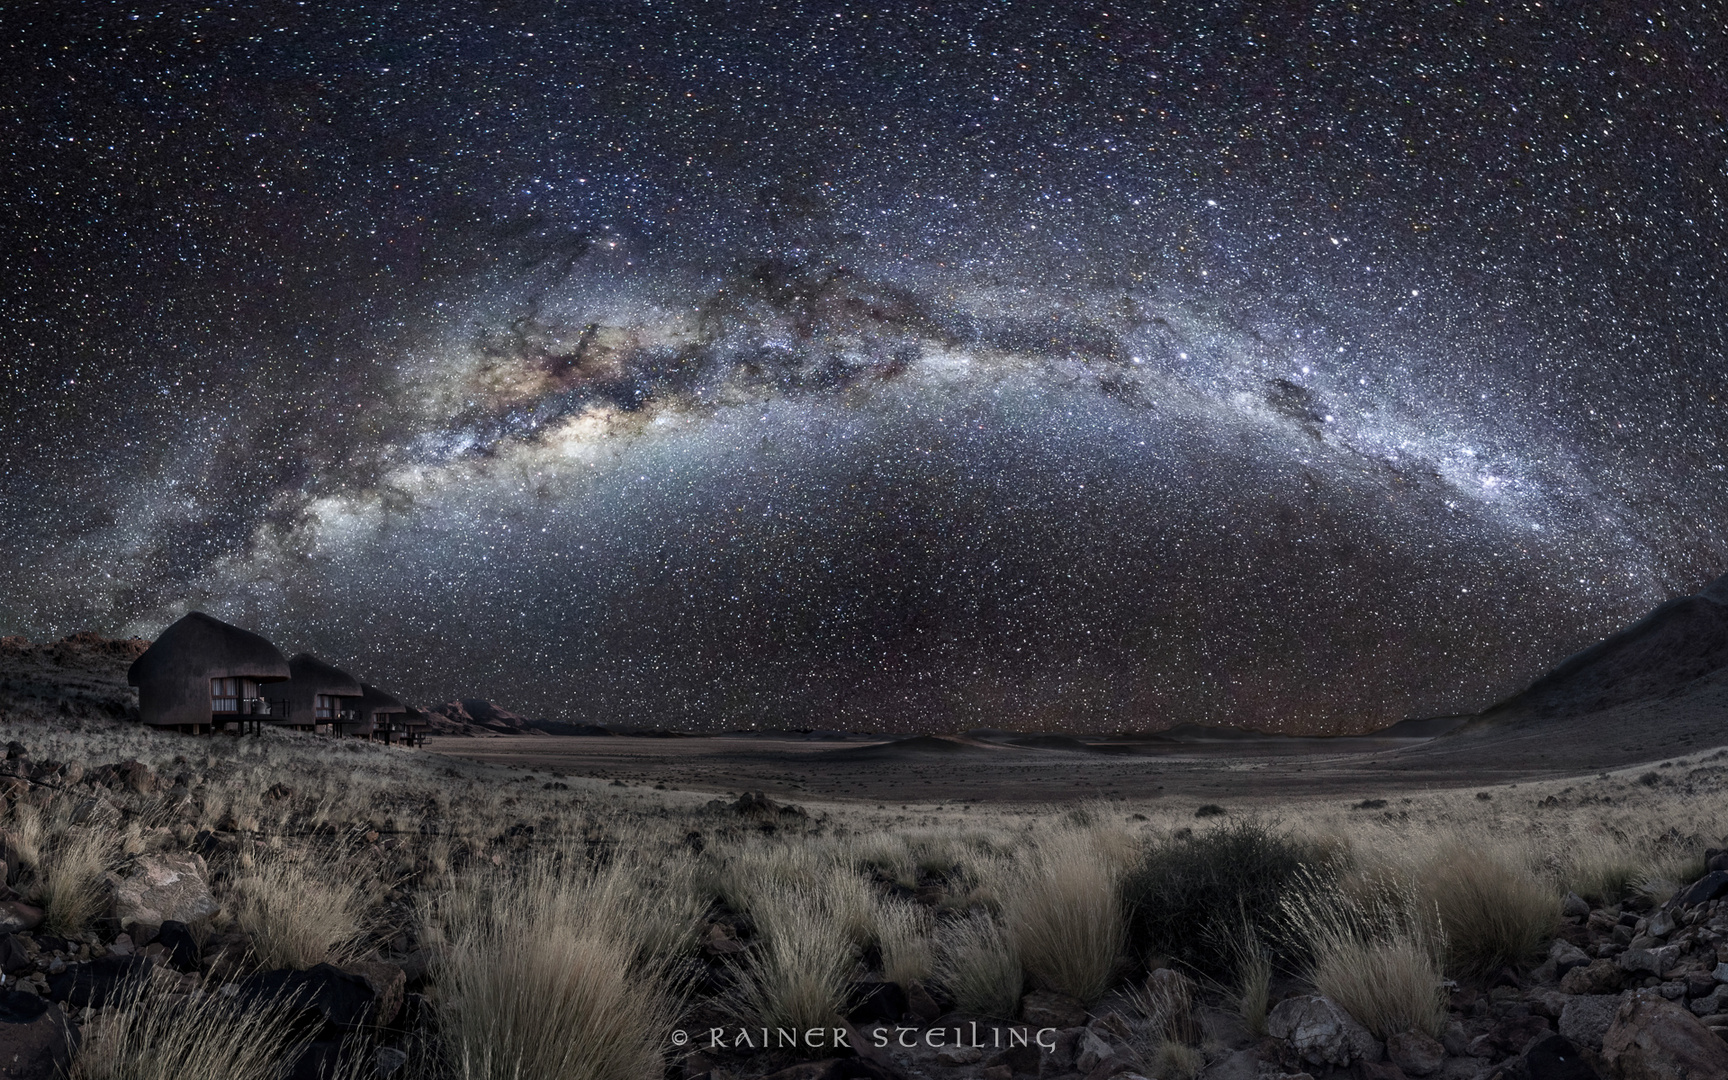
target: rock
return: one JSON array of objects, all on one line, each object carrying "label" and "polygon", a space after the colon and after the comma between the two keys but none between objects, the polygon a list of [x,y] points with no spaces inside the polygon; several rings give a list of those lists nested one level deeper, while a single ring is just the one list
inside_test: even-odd
[{"label": "rock", "polygon": [[1625,975],[1624,969],[1612,960],[1604,958],[1593,961],[1586,966],[1569,971],[1561,981],[1560,989],[1564,993],[1575,995],[1595,995],[1612,994],[1620,991]]},{"label": "rock", "polygon": [[1712,974],[1715,980],[1720,983],[1728,983],[1728,963],[1718,963]]},{"label": "rock", "polygon": [[207,868],[202,856],[190,853],[157,853],[138,857],[121,872],[106,874],[112,915],[124,926],[149,927],[152,931],[170,920],[185,924],[209,917],[220,910],[207,885]]},{"label": "rock", "polygon": [[1522,1061],[1530,1080],[1601,1080],[1599,1074],[1577,1047],[1560,1034],[1551,1034],[1534,1040],[1523,1052]]},{"label": "rock", "polygon": [[1357,1059],[1375,1062],[1384,1056],[1384,1047],[1356,1020],[1329,998],[1315,995],[1292,997],[1281,1002],[1271,1010],[1267,1020],[1267,1031],[1274,1037],[1286,1040],[1294,1051],[1311,1064],[1344,1066]]},{"label": "rock", "polygon": [[1091,1028],[1086,1028],[1082,1033],[1076,1045],[1076,1070],[1089,1075],[1099,1064],[1115,1054],[1115,1047]]},{"label": "rock", "polygon": [[0,993],[0,1080],[50,1080],[65,1075],[80,1041],[79,1033],[60,1009],[41,997],[28,993],[12,991]]},{"label": "rock", "polygon": [[34,970],[35,966],[24,940],[15,933],[9,933],[0,938],[0,972],[11,974]]},{"label": "rock", "polygon": [[1604,1035],[1611,1025],[1622,1001],[1620,995],[1586,995],[1572,997],[1566,1004],[1559,1019],[1559,1033],[1576,1045],[1600,1051]]},{"label": "rock", "polygon": [[1003,1068],[1009,1070],[1010,1075],[1039,1076],[1043,1055],[1041,1048],[1034,1045],[1004,1048],[984,1061],[986,1068]]},{"label": "rock", "polygon": [[1706,995],[1695,999],[1687,1004],[1693,1015],[1704,1016],[1712,1015],[1728,1009],[1728,987],[1719,986]]},{"label": "rock", "polygon": [[1028,1024],[1038,1027],[1070,1028],[1084,1025],[1088,1018],[1087,1011],[1081,1002],[1069,996],[1052,991],[1034,991],[1022,997],[1020,1011],[1021,1019]]},{"label": "rock", "polygon": [[1562,916],[1572,918],[1587,917],[1590,912],[1589,904],[1574,893],[1569,892],[1562,902]]},{"label": "rock", "polygon": [[1556,977],[1563,978],[1567,973],[1576,968],[1588,966],[1591,961],[1589,955],[1572,943],[1562,940],[1555,940],[1550,947],[1549,958],[1554,964]]},{"label": "rock", "polygon": [[62,971],[49,975],[47,996],[50,1000],[66,1003],[76,1009],[88,1007],[101,1008],[114,1003],[129,1000],[142,992],[155,966],[153,961],[141,956],[110,956],[88,962],[67,965]]},{"label": "rock", "polygon": [[954,1067],[976,1064],[983,1059],[983,1052],[980,1048],[968,1046],[960,1046],[940,1050],[937,1055],[937,1061],[941,1064]]},{"label": "rock", "polygon": [[371,1022],[378,1027],[386,1026],[394,1021],[400,1010],[405,996],[406,980],[404,973],[399,966],[385,962],[357,961],[343,966],[343,971],[362,977],[376,996]]},{"label": "rock", "polygon": [[380,1047],[377,1051],[375,1057],[375,1065],[378,1076],[382,1077],[390,1075],[405,1065],[408,1059],[408,1055],[402,1051],[391,1047]]},{"label": "rock", "polygon": [[854,983],[850,997],[855,1003],[847,1013],[848,1020],[857,1024],[869,1024],[877,1022],[898,1023],[906,1014],[908,1006],[906,993],[897,982]]},{"label": "rock", "polygon": [[1254,1050],[1241,1050],[1230,1054],[1209,1066],[1202,1076],[1202,1080],[1259,1080],[1261,1073],[1261,1059]]},{"label": "rock", "polygon": [[912,982],[905,988],[905,993],[908,1011],[914,1016],[927,1023],[937,1020],[944,1011],[924,986],[918,982]]},{"label": "rock", "polygon": [[195,971],[200,966],[201,952],[198,942],[185,922],[171,919],[162,921],[155,942],[163,946],[162,961],[181,971]]},{"label": "rock", "polygon": [[1706,1077],[1728,1077],[1728,1045],[1686,1010],[1653,994],[1637,991],[1621,1005],[1603,1041],[1602,1061],[1619,1080],[1699,1080]]},{"label": "rock", "polygon": [[237,997],[247,1004],[285,1003],[291,1001],[301,1006],[300,1026],[315,1034],[356,1031],[368,1026],[377,1010],[377,996],[365,978],[328,964],[320,964],[305,971],[282,969],[258,973],[239,980]]},{"label": "rock", "polygon": [[93,780],[111,787],[118,785],[138,794],[150,794],[156,789],[156,778],[152,769],[144,763],[134,760],[99,766],[93,773]]},{"label": "rock", "polygon": [[1363,1061],[1358,1061],[1353,1074],[1356,1080],[1407,1080],[1407,1075],[1395,1064],[1390,1062],[1374,1063]]},{"label": "rock", "polygon": [[1386,1049],[1389,1060],[1410,1076],[1425,1077],[1438,1072],[1444,1064],[1446,1056],[1445,1048],[1437,1041],[1421,1033],[1408,1031],[1394,1034],[1387,1040]]},{"label": "rock", "polygon": [[1659,948],[1629,948],[1618,957],[1618,964],[1623,970],[1636,974],[1645,974],[1660,977],[1667,971],[1674,967],[1680,955],[1680,947],[1676,945],[1667,945]]},{"label": "rock", "polygon": [[0,901],[0,933],[11,934],[33,930],[42,923],[43,913],[40,908],[18,901]]},{"label": "rock", "polygon": [[1671,914],[1666,911],[1657,911],[1650,916],[1645,931],[1649,935],[1656,938],[1667,938],[1676,928],[1676,924]]},{"label": "rock", "polygon": [[99,795],[80,801],[73,810],[69,821],[75,825],[110,826],[117,824],[122,816],[121,811],[112,803]]},{"label": "rock", "polygon": [[1678,904],[1683,907],[1693,907],[1719,898],[1728,893],[1728,871],[1717,870],[1708,873],[1683,892],[1678,899]]},{"label": "rock", "polygon": [[987,1067],[980,1071],[980,1080],[1011,1080],[1014,1074],[1011,1068],[1006,1065]]}]

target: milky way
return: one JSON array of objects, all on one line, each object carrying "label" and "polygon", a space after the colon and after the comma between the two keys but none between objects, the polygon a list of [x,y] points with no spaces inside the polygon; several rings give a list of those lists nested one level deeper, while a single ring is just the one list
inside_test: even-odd
[{"label": "milky way", "polygon": [[0,9],[1,240],[0,630],[42,637],[85,628],[146,635],[194,607],[325,655],[420,700],[485,694],[527,713],[622,724],[927,729],[982,725],[1102,730],[1195,721],[1335,732],[1483,705],[1645,609],[1726,570],[1728,29],[1711,6],[1589,11],[1452,3],[1302,16],[1250,6],[1000,4],[516,4],[485,14],[364,4]]}]

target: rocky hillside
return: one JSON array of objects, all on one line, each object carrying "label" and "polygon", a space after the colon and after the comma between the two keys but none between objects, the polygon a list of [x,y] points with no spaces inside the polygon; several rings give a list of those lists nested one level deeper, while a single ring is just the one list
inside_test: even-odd
[{"label": "rocky hillside", "polygon": [[91,633],[81,633],[50,643],[37,644],[21,637],[0,637],[0,716],[14,715],[29,716],[122,717],[135,714],[136,693],[125,681],[128,667],[150,644],[142,639],[110,639]]},{"label": "rocky hillside", "polygon": [[486,699],[471,698],[451,701],[430,707],[425,713],[431,730],[434,734],[471,735],[487,733],[513,735],[540,734],[530,720]]},{"label": "rocky hillside", "polygon": [[1654,701],[1685,694],[1728,673],[1728,578],[1726,574],[1698,593],[1667,602],[1630,627],[1568,658],[1523,691],[1481,713],[1483,721],[1496,722],[1526,717],[1583,715],[1637,702]]}]

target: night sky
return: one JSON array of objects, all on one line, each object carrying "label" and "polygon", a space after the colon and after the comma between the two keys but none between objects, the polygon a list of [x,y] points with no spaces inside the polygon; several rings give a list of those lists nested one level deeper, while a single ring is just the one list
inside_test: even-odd
[{"label": "night sky", "polygon": [[1334,732],[1489,704],[1578,647],[1728,569],[1728,18],[1720,5],[1439,3],[1290,5],[1193,4],[551,3],[5,4],[0,31],[0,631],[42,638],[84,629],[148,636],[195,608],[324,655],[419,701],[486,695],[527,714],[633,726],[1113,730],[1193,721]]}]

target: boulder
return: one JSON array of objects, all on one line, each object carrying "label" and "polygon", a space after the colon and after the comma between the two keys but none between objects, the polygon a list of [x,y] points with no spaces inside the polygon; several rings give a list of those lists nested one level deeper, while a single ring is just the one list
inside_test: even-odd
[{"label": "boulder", "polygon": [[1438,1072],[1443,1067],[1447,1055],[1445,1049],[1438,1041],[1419,1032],[1408,1031],[1394,1034],[1386,1041],[1387,1057],[1406,1074],[1415,1077],[1426,1077]]},{"label": "boulder", "polygon": [[256,973],[239,981],[237,998],[248,1005],[295,1004],[300,1008],[299,1027],[309,1034],[334,1034],[359,1030],[371,1023],[378,1010],[378,996],[366,979],[329,964],[320,964],[305,971],[282,969]]},{"label": "boulder", "polygon": [[1635,992],[1621,1006],[1603,1041],[1602,1061],[1618,1080],[1693,1080],[1728,1077],[1728,1045],[1684,1008],[1650,992]]},{"label": "boulder", "polygon": [[214,915],[220,909],[209,891],[206,865],[202,857],[194,853],[157,853],[138,857],[120,872],[106,875],[112,915],[124,926],[141,926],[155,930],[169,920],[188,923]]},{"label": "boulder", "polygon": [[1557,978],[1562,978],[1573,969],[1588,966],[1591,962],[1590,956],[1575,945],[1565,940],[1557,940],[1552,943],[1548,957],[1555,964],[1555,974]]},{"label": "boulder", "polygon": [[1522,1062],[1530,1080],[1601,1080],[1600,1076],[1581,1051],[1561,1034],[1549,1034],[1533,1041],[1523,1052]]},{"label": "boulder", "polygon": [[1573,995],[1588,995],[1592,996],[1618,993],[1625,979],[1625,971],[1611,959],[1604,958],[1593,961],[1587,966],[1570,970],[1561,981],[1560,988],[1562,992]]},{"label": "boulder", "polygon": [[1311,1064],[1345,1066],[1358,1059],[1376,1063],[1384,1056],[1384,1048],[1371,1033],[1335,1002],[1325,996],[1307,995],[1286,999],[1273,1008],[1267,1019],[1267,1031],[1274,1037],[1286,1040],[1300,1057]]},{"label": "boulder", "polygon": [[1683,907],[1691,907],[1720,898],[1728,893],[1728,871],[1716,870],[1707,874],[1685,890],[1678,899],[1678,904]]},{"label": "boulder", "polygon": [[1069,1028],[1081,1026],[1087,1022],[1088,1014],[1083,1004],[1076,999],[1053,991],[1042,990],[1031,992],[1021,999],[1020,1017],[1025,1023],[1039,1027]]},{"label": "boulder", "polygon": [[921,983],[914,981],[907,985],[905,992],[908,1010],[913,1016],[926,1023],[934,1022],[942,1015],[943,1010],[932,995]]},{"label": "boulder", "polygon": [[1577,918],[1587,917],[1590,912],[1589,904],[1574,893],[1569,892],[1562,902],[1562,917]]},{"label": "boulder", "polygon": [[1651,975],[1660,977],[1677,963],[1681,951],[1679,945],[1666,945],[1656,948],[1629,948],[1619,956],[1618,961],[1621,968],[1630,973]]},{"label": "boulder", "polygon": [[152,769],[144,763],[134,760],[100,766],[93,772],[93,780],[111,787],[119,786],[138,794],[150,794],[156,789],[156,778]]},{"label": "boulder", "polygon": [[0,933],[11,934],[33,930],[42,923],[43,913],[40,908],[18,901],[0,901]]},{"label": "boulder", "polygon": [[1559,1033],[1576,1045],[1600,1051],[1606,1033],[1613,1022],[1622,1000],[1621,995],[1584,995],[1572,997],[1565,1005],[1559,1019]]},{"label": "boulder", "polygon": [[371,1022],[380,1027],[389,1025],[399,1014],[405,996],[406,986],[406,976],[399,966],[390,963],[370,961],[356,961],[343,966],[344,971],[362,977],[376,996]]},{"label": "boulder", "polygon": [[0,993],[0,1080],[51,1080],[65,1075],[80,1040],[79,1032],[60,1009],[35,994],[13,991]]},{"label": "boulder", "polygon": [[183,921],[169,919],[162,922],[155,942],[163,947],[162,961],[181,971],[195,971],[200,967],[201,949],[189,926]]},{"label": "boulder", "polygon": [[135,997],[143,991],[155,965],[150,959],[139,956],[108,956],[88,962],[68,965],[62,972],[48,975],[48,998],[53,1001],[64,1002],[77,1010],[87,1007],[98,1008]]},{"label": "boulder", "polygon": [[854,1003],[846,1014],[852,1023],[869,1024],[877,1022],[898,1023],[907,1013],[907,995],[898,983],[883,981],[854,984],[849,997]]},{"label": "boulder", "polygon": [[7,974],[15,974],[34,970],[35,966],[24,939],[14,933],[9,933],[0,938],[0,972]]}]

